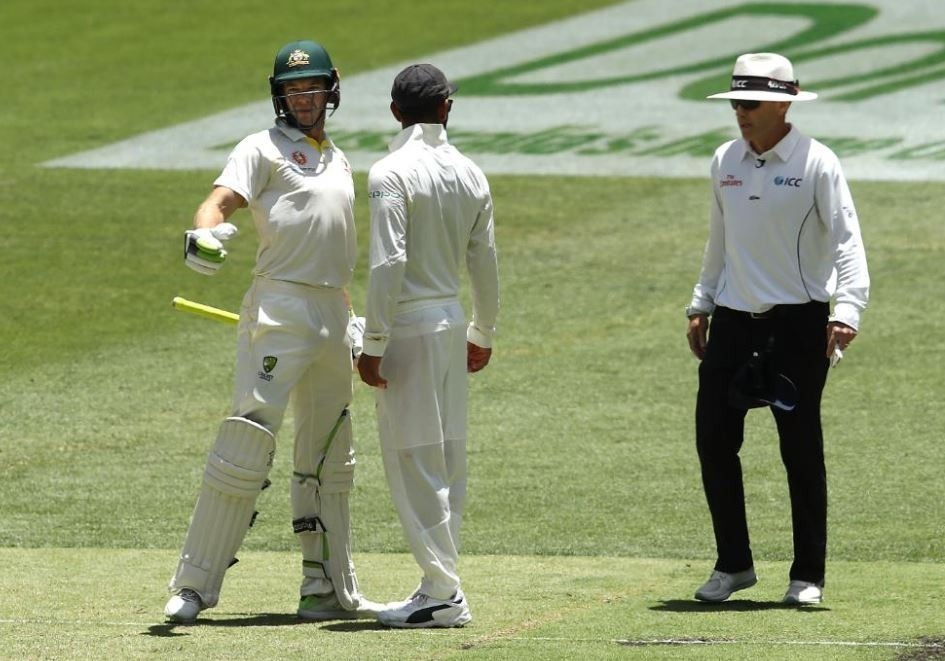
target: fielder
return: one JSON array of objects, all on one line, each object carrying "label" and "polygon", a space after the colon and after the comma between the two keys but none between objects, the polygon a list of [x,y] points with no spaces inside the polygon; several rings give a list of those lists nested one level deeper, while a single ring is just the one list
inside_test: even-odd
[{"label": "fielder", "polygon": [[227,220],[238,208],[249,206],[259,239],[253,280],[240,308],[235,385],[231,416],[224,421],[208,457],[202,485],[164,612],[171,622],[193,623],[200,611],[216,606],[224,577],[253,519],[256,497],[265,486],[275,450],[275,437],[292,396],[296,428],[291,487],[293,527],[302,549],[302,577],[298,615],[305,619],[373,618],[380,606],[362,598],[351,557],[348,501],[355,463],[348,406],[352,395],[352,338],[348,338],[350,310],[344,288],[351,280],[356,254],[353,181],[348,160],[324,133],[325,113],[340,105],[339,78],[327,52],[314,41],[296,41],[285,45],[276,56],[269,86],[276,115],[274,127],[248,136],[234,148],[209,197],[197,208],[193,229],[185,233],[185,263],[199,272],[213,275],[227,257],[222,243],[237,231]]},{"label": "fielder", "polygon": [[[423,573],[419,587],[406,601],[393,604],[378,614],[379,622],[394,627],[450,627],[464,625],[472,619],[458,576],[459,533],[466,493],[467,370],[474,373],[488,364],[498,308],[498,279],[491,193],[482,171],[447,141],[446,127],[455,88],[435,66],[423,64],[406,67],[393,81],[391,111],[403,128],[390,144],[391,153],[371,167],[368,184],[371,219],[370,260],[364,351],[357,365],[363,381],[376,388],[379,433],[388,485],[413,555]],[[474,301],[472,319],[468,329],[459,299],[460,269],[466,263]]]},{"label": "fielder", "polygon": [[869,295],[869,275],[856,209],[838,159],[828,147],[808,137],[785,120],[792,102],[816,99],[815,93],[801,90],[789,60],[775,53],[744,54],[736,60],[729,90],[708,97],[729,100],[742,137],[719,146],[711,163],[713,205],[701,272],[687,311],[689,348],[701,360],[696,408],[696,442],[705,492],[715,534],[717,561],[708,581],[695,592],[695,599],[716,603],[757,582],[748,534],[740,458],[747,409],[769,406],[777,425],[781,456],[787,473],[792,513],[794,558],[783,602],[794,605],[820,603],[823,597],[827,540],[827,487],[820,410],[829,361],[853,342]]}]

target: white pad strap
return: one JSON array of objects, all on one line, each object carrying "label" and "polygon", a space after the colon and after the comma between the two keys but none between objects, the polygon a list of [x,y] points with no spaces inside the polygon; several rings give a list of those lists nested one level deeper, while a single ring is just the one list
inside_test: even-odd
[{"label": "white pad strap", "polygon": [[209,608],[217,603],[225,571],[231,564],[253,518],[256,499],[266,484],[275,451],[275,436],[264,427],[248,419],[230,416],[221,424],[216,441],[208,457],[202,486],[185,541],[177,571],[169,586],[170,591],[175,593],[184,588],[191,588],[200,595],[204,606]]},{"label": "white pad strap", "polygon": [[343,608],[353,611],[360,606],[361,596],[351,553],[350,519],[348,504],[348,494],[352,488],[355,461],[352,446],[352,431],[350,418],[346,409],[332,430],[325,453],[314,475],[293,474],[291,488],[294,520],[293,529],[298,535],[303,555],[303,594],[322,593],[329,582]]}]

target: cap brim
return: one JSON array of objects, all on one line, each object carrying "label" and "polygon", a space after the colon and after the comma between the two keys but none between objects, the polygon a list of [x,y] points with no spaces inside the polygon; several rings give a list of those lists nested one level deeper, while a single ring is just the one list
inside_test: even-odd
[{"label": "cap brim", "polygon": [[772,101],[808,101],[816,99],[818,95],[815,93],[807,91],[800,91],[795,95],[774,92],[760,91],[737,90],[719,93],[707,96],[706,99],[722,99],[745,100]]}]

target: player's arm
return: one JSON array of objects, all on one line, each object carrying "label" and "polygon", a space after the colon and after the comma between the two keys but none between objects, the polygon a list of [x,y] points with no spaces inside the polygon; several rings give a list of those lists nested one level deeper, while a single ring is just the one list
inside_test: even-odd
[{"label": "player's arm", "polygon": [[194,216],[193,225],[194,229],[205,228],[211,229],[227,221],[236,210],[247,205],[245,199],[235,191],[225,186],[214,186],[210,194],[198,207]]},{"label": "player's arm", "polygon": [[466,257],[467,268],[469,272],[473,306],[472,319],[467,330],[467,367],[470,372],[480,371],[487,364],[491,355],[492,339],[494,334],[499,307],[499,290],[498,271],[494,229],[493,202],[486,186],[486,198],[471,232]]},{"label": "player's arm", "polygon": [[226,186],[217,185],[198,207],[193,220],[194,229],[185,231],[185,264],[200,273],[212,276],[220,267],[224,261],[227,253],[223,246],[223,241],[230,239],[238,231],[235,226],[225,221],[239,208],[247,204],[242,196]]},{"label": "player's arm", "polygon": [[406,266],[407,199],[408,195],[406,185],[394,172],[371,169],[368,180],[371,227],[369,254],[369,273],[365,311],[365,327],[363,341],[363,352],[358,362],[358,369],[362,380],[369,385],[384,388],[387,382],[380,374],[382,357],[389,339],[394,309],[400,295]]}]

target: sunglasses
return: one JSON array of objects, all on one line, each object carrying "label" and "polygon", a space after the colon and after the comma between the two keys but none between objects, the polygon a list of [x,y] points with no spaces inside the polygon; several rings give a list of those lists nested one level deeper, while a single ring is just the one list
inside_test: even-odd
[{"label": "sunglasses", "polygon": [[731,99],[730,102],[732,109],[736,109],[740,106],[747,111],[751,111],[757,109],[760,105],[762,101],[756,100],[743,100]]}]

